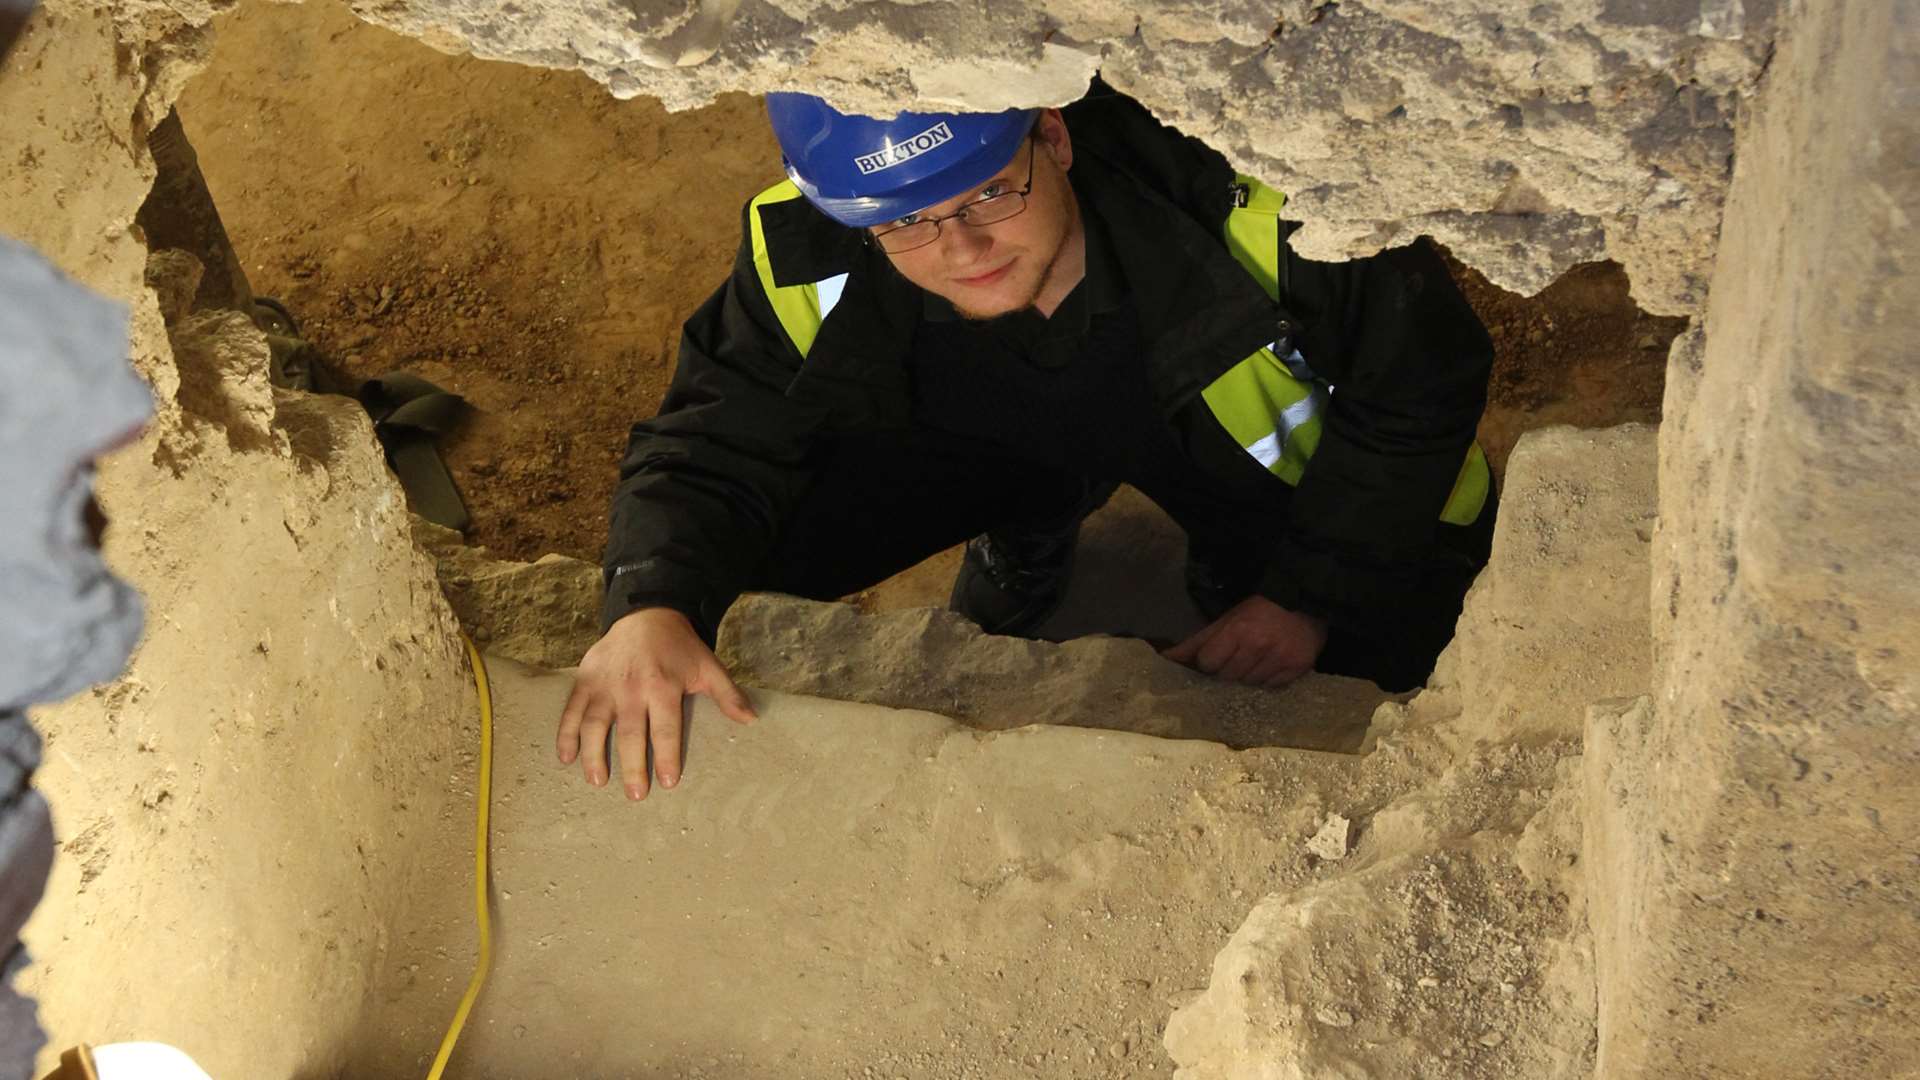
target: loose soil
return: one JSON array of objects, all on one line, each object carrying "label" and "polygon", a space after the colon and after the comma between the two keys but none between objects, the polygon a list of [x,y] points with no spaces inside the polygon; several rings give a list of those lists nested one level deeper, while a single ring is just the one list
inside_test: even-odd
[{"label": "loose soil", "polygon": [[604,541],[606,509],[630,424],[654,412],[670,378],[680,324],[726,274],[733,254],[741,203],[777,175],[778,156],[757,100],[737,95],[700,111],[670,114],[650,100],[618,101],[581,75],[441,55],[420,43],[362,23],[337,2],[245,5],[219,22],[214,64],[183,94],[178,110],[255,292],[283,299],[341,381],[355,382],[401,368],[467,396],[476,410],[443,448],[473,515],[470,541],[521,559],[559,551],[597,560]]},{"label": "loose soil", "polygon": [[[285,300],[339,379],[356,381],[405,368],[468,397],[476,412],[443,449],[473,516],[469,542],[526,561],[551,551],[596,560],[604,545],[606,509],[630,424],[654,412],[671,376],[680,324],[729,271],[743,201],[778,177],[777,154],[757,99],[730,96],[711,108],[671,115],[650,100],[616,101],[583,76],[445,55],[360,21],[332,0],[293,5],[247,5],[221,21],[213,64],[182,96],[179,112],[255,291]],[[1497,360],[1480,439],[1498,468],[1521,432],[1552,423],[1599,426],[1658,419],[1667,345],[1685,320],[1647,316],[1632,305],[1624,272],[1612,263],[1578,266],[1534,299],[1507,294],[1458,264],[1456,276],[1495,338]],[[941,601],[951,555],[926,569],[923,583],[867,596],[868,607]]]}]

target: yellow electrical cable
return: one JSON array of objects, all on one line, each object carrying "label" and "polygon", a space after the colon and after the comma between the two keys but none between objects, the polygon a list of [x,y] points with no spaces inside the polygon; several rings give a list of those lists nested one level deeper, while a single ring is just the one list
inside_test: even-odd
[{"label": "yellow electrical cable", "polygon": [[475,900],[479,934],[479,960],[471,981],[461,1000],[428,1075],[428,1080],[440,1080],[459,1036],[483,987],[490,966],[492,946],[488,902],[488,853],[492,747],[492,709],[488,676],[484,661],[472,640],[461,634],[473,668],[481,715],[478,803],[475,849]]}]

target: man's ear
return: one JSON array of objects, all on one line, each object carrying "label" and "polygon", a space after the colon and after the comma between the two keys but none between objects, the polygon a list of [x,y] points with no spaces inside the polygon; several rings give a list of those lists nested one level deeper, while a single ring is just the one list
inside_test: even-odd
[{"label": "man's ear", "polygon": [[1044,110],[1036,122],[1035,131],[1050,157],[1063,172],[1070,168],[1073,157],[1071,138],[1060,109],[1050,108]]}]

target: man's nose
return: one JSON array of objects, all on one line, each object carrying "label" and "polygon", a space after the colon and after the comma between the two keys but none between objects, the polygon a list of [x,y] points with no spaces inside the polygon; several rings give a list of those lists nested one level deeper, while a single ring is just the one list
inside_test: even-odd
[{"label": "man's nose", "polygon": [[975,263],[992,245],[992,239],[988,230],[965,224],[956,219],[942,223],[941,241],[945,258],[950,266],[964,268]]}]

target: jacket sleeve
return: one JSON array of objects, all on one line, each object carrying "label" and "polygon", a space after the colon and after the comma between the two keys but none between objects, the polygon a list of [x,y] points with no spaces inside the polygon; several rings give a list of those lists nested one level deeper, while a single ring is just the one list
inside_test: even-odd
[{"label": "jacket sleeve", "polygon": [[821,419],[818,411],[786,397],[786,389],[800,368],[801,356],[781,330],[754,267],[746,228],[731,278],[684,324],[676,371],[658,416],[633,428],[614,497],[603,569],[606,587],[601,629],[640,607],[664,606],[682,612],[710,642],[722,617],[771,548],[777,528],[808,481],[807,455]]},{"label": "jacket sleeve", "polygon": [[1492,360],[1492,339],[1455,285],[1439,253],[1425,240],[1346,263],[1319,263],[1294,256],[1282,238],[1287,306],[1299,327],[1295,343],[1309,366],[1332,386],[1319,443],[1291,499],[1288,528],[1259,591],[1287,607],[1317,615],[1381,640],[1395,639],[1396,600],[1418,593],[1434,551],[1440,514],[1454,486],[1484,408]]}]

